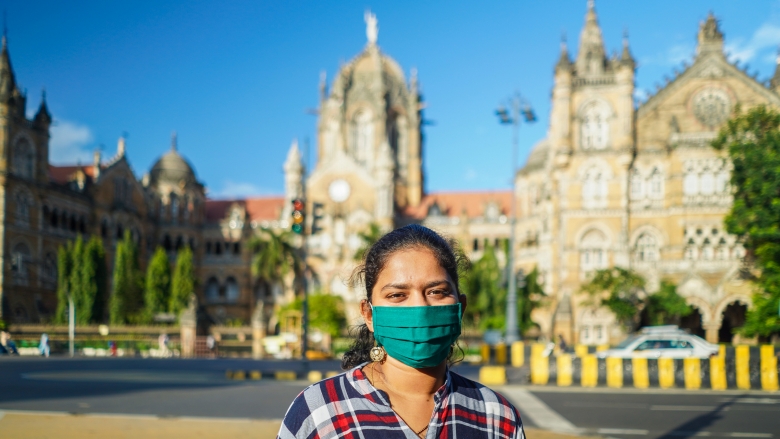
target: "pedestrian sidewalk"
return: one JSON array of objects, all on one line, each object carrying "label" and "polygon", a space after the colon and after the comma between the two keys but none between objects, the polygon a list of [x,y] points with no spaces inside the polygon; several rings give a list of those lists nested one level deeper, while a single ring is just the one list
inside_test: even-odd
[{"label": "pedestrian sidewalk", "polygon": [[[55,439],[103,439],[107,438],[126,439],[171,439],[184,438],[191,439],[230,438],[237,439],[252,438],[275,439],[281,420],[263,420],[183,417],[171,418],[161,418],[154,416],[128,415],[74,414],[61,413],[6,411],[0,410],[0,430],[4,439]],[[527,439],[574,439],[575,436],[534,429],[526,429]]]}]

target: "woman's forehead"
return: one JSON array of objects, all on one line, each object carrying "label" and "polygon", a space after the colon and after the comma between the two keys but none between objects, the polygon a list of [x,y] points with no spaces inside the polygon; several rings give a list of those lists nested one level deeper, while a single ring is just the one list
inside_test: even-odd
[{"label": "woman's forehead", "polygon": [[426,248],[413,248],[396,252],[389,257],[378,276],[378,280],[385,278],[402,276],[402,277],[434,276],[446,276],[450,280],[445,268],[441,266],[437,257],[432,251]]}]

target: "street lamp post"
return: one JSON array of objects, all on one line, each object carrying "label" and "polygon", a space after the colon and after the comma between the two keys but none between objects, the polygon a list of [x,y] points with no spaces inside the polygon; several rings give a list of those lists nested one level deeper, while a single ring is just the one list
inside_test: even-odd
[{"label": "street lamp post", "polygon": [[532,109],[522,98],[518,92],[509,97],[509,111],[503,104],[495,111],[501,124],[506,125],[511,124],[513,128],[512,145],[512,183],[510,225],[510,238],[507,264],[508,276],[508,287],[506,313],[506,333],[505,337],[507,344],[520,340],[517,317],[517,280],[514,269],[515,234],[516,218],[516,181],[519,126],[521,116],[526,123],[535,122],[536,118]]},{"label": "street lamp post", "polygon": [[75,340],[75,308],[73,298],[68,290],[68,304],[69,324],[68,328],[69,344],[69,353],[70,357],[74,357],[75,353],[74,338]]}]

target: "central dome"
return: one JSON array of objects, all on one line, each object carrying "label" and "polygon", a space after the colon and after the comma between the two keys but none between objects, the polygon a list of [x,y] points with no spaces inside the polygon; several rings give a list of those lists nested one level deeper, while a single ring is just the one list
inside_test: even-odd
[{"label": "central dome", "polygon": [[178,184],[179,182],[183,181],[187,184],[196,182],[195,174],[192,166],[174,149],[172,149],[162,156],[153,166],[150,173],[152,183],[166,182]]}]

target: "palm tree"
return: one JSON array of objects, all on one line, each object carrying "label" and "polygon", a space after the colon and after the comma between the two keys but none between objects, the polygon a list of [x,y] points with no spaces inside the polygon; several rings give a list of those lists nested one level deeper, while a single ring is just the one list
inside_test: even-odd
[{"label": "palm tree", "polygon": [[362,260],[366,251],[384,235],[380,227],[377,223],[373,222],[369,224],[367,229],[359,233],[358,235],[361,241],[361,246],[357,250],[353,256],[354,260],[358,261]]},{"label": "palm tree", "polygon": [[268,229],[262,229],[260,235],[254,237],[250,242],[250,247],[253,252],[251,267],[253,277],[269,284],[281,282],[291,271],[297,277],[302,273],[304,262],[298,249],[292,245],[292,234],[288,231],[275,232]]}]

